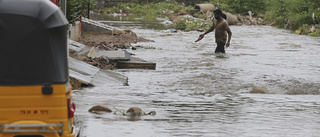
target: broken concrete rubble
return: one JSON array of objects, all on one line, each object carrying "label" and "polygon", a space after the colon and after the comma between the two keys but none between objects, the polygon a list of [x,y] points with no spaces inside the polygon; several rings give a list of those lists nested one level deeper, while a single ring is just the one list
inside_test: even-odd
[{"label": "broken concrete rubble", "polygon": [[[70,77],[73,87],[77,88],[85,85],[86,86],[94,85],[109,84],[113,85],[120,84],[125,86],[129,85],[128,82],[128,78],[119,74],[115,74],[107,70],[111,70],[117,68],[118,64],[123,64],[123,62],[130,62],[129,64],[136,64],[138,61],[143,62],[147,62],[140,59],[135,59],[135,62],[131,62],[131,54],[125,50],[118,50],[119,48],[126,49],[132,47],[130,42],[145,41],[151,41],[139,37],[131,30],[124,30],[122,31],[114,29],[114,33],[111,35],[100,34],[102,35],[93,34],[88,35],[90,38],[90,40],[81,41],[86,44],[82,44],[75,41],[69,40],[70,57],[69,61],[69,65]],[[147,67],[126,67],[129,68],[144,69]],[[113,38],[112,41],[108,42],[108,38]],[[121,68],[127,68],[122,65]],[[155,70],[155,62],[153,67]],[[102,37],[106,35],[108,37]]]},{"label": "broken concrete rubble", "polygon": [[103,50],[99,50],[97,53],[97,57],[104,57],[110,60],[114,60],[129,61],[130,59],[130,53],[125,50],[109,51]]},{"label": "broken concrete rubble", "polygon": [[79,60],[71,58],[69,58],[69,74],[73,88],[74,89],[79,88],[85,86],[92,86],[111,85],[109,86],[115,85],[124,86],[128,85],[128,79],[127,77],[117,73],[109,71],[110,70],[104,70]]}]

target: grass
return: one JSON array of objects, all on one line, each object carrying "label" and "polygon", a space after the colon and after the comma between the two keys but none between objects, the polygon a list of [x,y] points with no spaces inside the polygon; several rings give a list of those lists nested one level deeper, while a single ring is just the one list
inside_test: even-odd
[{"label": "grass", "polygon": [[110,13],[116,12],[117,13],[126,13],[138,15],[154,15],[163,17],[171,15],[178,15],[182,13],[190,13],[193,9],[193,7],[189,6],[187,6],[187,7],[181,4],[173,2],[167,1],[166,2],[152,3],[141,4],[139,3],[118,3],[117,6],[116,6],[109,8],[105,8],[104,11]]}]

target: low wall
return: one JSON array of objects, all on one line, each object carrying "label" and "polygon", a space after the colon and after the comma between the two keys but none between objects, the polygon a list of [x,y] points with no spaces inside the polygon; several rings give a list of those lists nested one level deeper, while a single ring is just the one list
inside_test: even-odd
[{"label": "low wall", "polygon": [[[147,2],[163,2],[167,0],[95,0],[96,2],[96,8],[99,9],[103,9],[103,8],[115,6],[116,4],[122,2],[122,3],[131,2],[137,2],[137,3],[149,1]],[[175,0],[176,2],[183,3],[187,5],[189,5],[194,6],[195,4],[204,3],[202,2],[206,2],[209,0]]]},{"label": "low wall", "polygon": [[85,23],[82,23],[82,30],[83,32],[87,32],[101,34],[105,34],[112,35],[112,33],[113,31],[108,29],[104,29],[100,27]]},{"label": "low wall", "polygon": [[68,36],[69,34],[69,39],[74,40],[76,41],[80,39],[81,33],[81,25],[80,21],[77,21],[71,24],[69,24],[69,29]]}]

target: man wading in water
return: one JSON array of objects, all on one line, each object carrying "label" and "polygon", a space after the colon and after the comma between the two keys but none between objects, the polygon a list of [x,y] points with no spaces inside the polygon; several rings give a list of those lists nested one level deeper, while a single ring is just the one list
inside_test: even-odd
[{"label": "man wading in water", "polygon": [[[213,24],[212,27],[203,34],[200,35],[200,37],[205,37],[203,36],[215,30],[215,37],[217,45],[216,50],[215,48],[215,53],[225,53],[225,47],[224,49],[225,44],[228,48],[229,47],[232,34],[232,33],[227,22],[223,17],[223,14],[221,10],[220,9],[216,9],[215,11],[214,9],[214,14],[215,20],[213,20]],[[227,37],[227,33],[228,35],[228,40]]]}]

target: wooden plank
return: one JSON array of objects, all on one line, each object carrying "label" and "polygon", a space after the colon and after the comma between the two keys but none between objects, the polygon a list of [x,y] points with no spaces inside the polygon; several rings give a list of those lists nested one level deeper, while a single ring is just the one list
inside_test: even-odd
[{"label": "wooden plank", "polygon": [[121,61],[117,63],[116,67],[120,69],[151,69],[155,70],[156,68],[156,63],[148,62],[132,61]]}]

